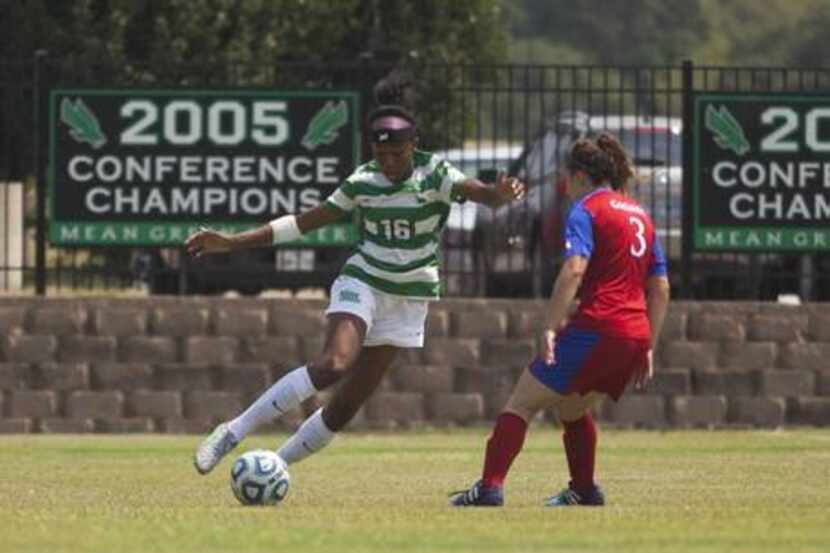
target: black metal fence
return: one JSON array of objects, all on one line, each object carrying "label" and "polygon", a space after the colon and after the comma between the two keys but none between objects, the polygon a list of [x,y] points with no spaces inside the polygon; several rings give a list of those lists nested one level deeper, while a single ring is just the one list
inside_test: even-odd
[{"label": "black metal fence", "polygon": [[[619,135],[639,167],[631,190],[651,213],[670,261],[674,289],[678,297],[724,299],[771,299],[788,292],[819,301],[830,298],[830,260],[826,254],[691,254],[684,226],[684,176],[689,176],[689,107],[691,91],[830,91],[830,69],[695,67],[688,62],[682,66],[650,67],[561,66],[423,66],[412,71],[430,90],[421,96],[422,148],[440,152],[466,172],[488,180],[498,169],[519,175],[530,185],[526,201],[497,210],[461,204],[451,215],[445,235],[442,263],[447,295],[539,296],[548,294],[556,271],[562,220],[568,206],[563,197],[559,169],[574,139],[607,130]],[[211,264],[191,264],[176,249],[88,248],[52,248],[46,241],[44,101],[51,86],[181,86],[300,88],[336,88],[360,91],[366,107],[372,84],[390,68],[363,64],[285,65],[249,71],[243,67],[203,72],[202,77],[135,72],[128,81],[102,83],[94,73],[61,74],[59,64],[42,56],[28,63],[0,63],[0,244],[0,291],[120,290],[138,287],[156,293],[220,292],[232,288],[249,294],[268,288],[323,286],[332,278],[347,252],[340,250],[273,251],[221,257]]]},{"label": "black metal fence", "polygon": [[34,281],[35,271],[34,231],[34,196],[35,186],[33,169],[36,163],[32,158],[32,145],[35,139],[34,110],[35,84],[34,73],[34,63],[18,61],[0,61],[0,292],[7,290],[20,290]]}]

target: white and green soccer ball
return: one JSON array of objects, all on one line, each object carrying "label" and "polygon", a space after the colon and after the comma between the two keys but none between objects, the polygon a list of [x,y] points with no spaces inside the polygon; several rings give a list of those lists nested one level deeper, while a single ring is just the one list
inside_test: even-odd
[{"label": "white and green soccer ball", "polygon": [[290,478],[286,464],[274,451],[266,450],[253,450],[243,453],[232,465],[230,485],[235,496],[243,505],[275,505],[281,502],[287,494],[289,488]]}]

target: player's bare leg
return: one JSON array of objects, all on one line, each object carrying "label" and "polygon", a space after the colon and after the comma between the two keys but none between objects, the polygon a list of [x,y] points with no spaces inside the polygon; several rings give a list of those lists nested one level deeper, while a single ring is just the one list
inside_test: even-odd
[{"label": "player's bare leg", "polygon": [[223,422],[198,446],[194,458],[194,465],[199,473],[204,474],[209,472],[249,433],[263,424],[273,421],[299,405],[317,392],[330,386],[341,378],[354,363],[358,356],[366,333],[366,325],[361,318],[345,313],[332,313],[328,318],[326,342],[322,353],[313,361],[307,365],[293,370],[282,377],[241,414],[230,422]]},{"label": "player's bare leg", "polygon": [[323,390],[340,380],[351,368],[360,356],[367,329],[366,324],[361,318],[349,313],[333,313],[328,316],[327,334],[323,353],[317,359],[308,365],[308,370],[312,383],[317,390]]},{"label": "player's bare leg", "polygon": [[278,449],[278,453],[289,465],[298,462],[325,447],[333,438],[336,433],[346,426],[377,388],[394,360],[399,348],[391,346],[364,347],[354,366],[340,386],[336,389],[328,404],[310,416],[293,435]]},{"label": "player's bare leg", "polygon": [[589,413],[597,405],[604,399],[605,395],[597,392],[591,392],[584,395],[573,393],[562,397],[561,401],[557,404],[558,417],[561,422],[568,422],[575,421]]},{"label": "player's bare leg", "polygon": [[333,431],[337,432],[346,426],[375,391],[393,363],[400,349],[394,346],[385,345],[364,348],[361,354],[361,359],[323,409],[322,415],[325,422]]},{"label": "player's bare leg", "polygon": [[552,407],[557,407],[565,400],[563,396],[543,384],[526,368],[520,376],[502,412],[513,413],[528,422],[543,408]]}]

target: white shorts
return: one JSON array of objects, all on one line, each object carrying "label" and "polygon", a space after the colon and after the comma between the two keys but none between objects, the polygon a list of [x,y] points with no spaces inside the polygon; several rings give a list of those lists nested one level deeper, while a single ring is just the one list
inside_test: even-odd
[{"label": "white shorts", "polygon": [[405,348],[423,348],[425,323],[428,309],[428,302],[424,300],[411,300],[379,292],[358,279],[348,276],[338,276],[331,287],[330,305],[325,312],[326,316],[335,313],[351,313],[366,322],[367,330],[363,346],[390,345]]}]

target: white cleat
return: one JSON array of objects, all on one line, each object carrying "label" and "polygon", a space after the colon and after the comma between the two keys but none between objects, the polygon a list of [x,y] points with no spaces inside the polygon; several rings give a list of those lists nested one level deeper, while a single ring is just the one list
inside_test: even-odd
[{"label": "white cleat", "polygon": [[194,464],[197,471],[203,475],[209,473],[221,460],[226,454],[236,447],[238,441],[231,432],[227,423],[220,423],[206,439],[201,442],[194,455]]}]

